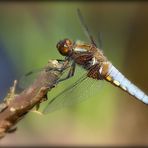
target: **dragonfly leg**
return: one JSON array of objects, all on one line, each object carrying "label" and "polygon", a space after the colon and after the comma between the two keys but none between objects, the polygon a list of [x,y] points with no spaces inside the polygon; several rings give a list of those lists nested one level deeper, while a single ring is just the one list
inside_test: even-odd
[{"label": "dragonfly leg", "polygon": [[59,62],[65,62],[65,60],[59,59],[55,59]]},{"label": "dragonfly leg", "polygon": [[55,60],[59,62],[58,63],[62,62],[60,63],[64,64],[63,68],[57,68],[49,67],[44,70],[47,72],[51,70],[62,72],[65,68],[66,70],[69,60],[65,59],[64,60],[58,59]]},{"label": "dragonfly leg", "polygon": [[61,82],[72,77],[73,76],[74,76],[76,64],[73,60],[73,63],[72,63],[69,71],[67,76],[66,77],[59,80],[57,81],[60,82]]}]

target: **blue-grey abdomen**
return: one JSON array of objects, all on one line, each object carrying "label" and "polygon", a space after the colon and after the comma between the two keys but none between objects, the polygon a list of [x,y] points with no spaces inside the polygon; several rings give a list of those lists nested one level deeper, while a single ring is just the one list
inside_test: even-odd
[{"label": "blue-grey abdomen", "polygon": [[112,64],[110,64],[108,69],[108,73],[106,77],[106,81],[107,80],[115,85],[119,87],[125,91],[126,91],[133,96],[146,104],[148,104],[148,96],[141,90],[136,86],[130,82],[127,78],[123,76],[123,74],[118,71]]}]

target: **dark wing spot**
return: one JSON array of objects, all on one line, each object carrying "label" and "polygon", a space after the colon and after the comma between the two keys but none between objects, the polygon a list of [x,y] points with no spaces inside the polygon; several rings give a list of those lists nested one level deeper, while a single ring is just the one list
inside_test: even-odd
[{"label": "dark wing spot", "polygon": [[98,64],[95,64],[95,65],[91,67],[87,75],[89,77],[94,79],[101,80],[103,79],[102,75],[99,73],[99,69],[100,69]]}]

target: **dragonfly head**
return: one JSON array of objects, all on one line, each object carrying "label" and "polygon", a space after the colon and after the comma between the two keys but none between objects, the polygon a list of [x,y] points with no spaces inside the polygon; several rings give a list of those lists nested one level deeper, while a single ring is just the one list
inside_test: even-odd
[{"label": "dragonfly head", "polygon": [[58,51],[64,56],[69,56],[72,52],[73,42],[72,41],[68,39],[64,39],[64,40],[58,42],[56,48],[57,46]]}]

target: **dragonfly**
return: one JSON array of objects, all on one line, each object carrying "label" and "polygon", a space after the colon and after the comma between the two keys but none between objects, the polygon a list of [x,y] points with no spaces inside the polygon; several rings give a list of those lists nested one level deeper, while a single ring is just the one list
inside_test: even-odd
[{"label": "dragonfly", "polygon": [[[60,41],[56,44],[57,49],[61,55],[65,56],[65,59],[72,63],[71,64],[70,68],[71,67],[69,71],[67,76],[60,81],[62,81],[70,78],[74,76],[76,66],[78,65],[80,66],[87,71],[86,77],[89,78],[96,80],[96,81],[105,80],[113,85],[118,87],[124,91],[131,95],[135,98],[141,101],[146,104],[148,104],[148,97],[144,92],[131,82],[113,65],[107,58],[103,53],[101,47],[97,47],[97,46],[87,26],[84,21],[81,11],[78,9],[77,11],[80,22],[84,29],[86,34],[89,38],[91,42],[92,43],[86,43],[79,41],[73,41],[67,38]],[[57,99],[65,93],[77,85],[82,82],[82,80],[78,80],[78,81],[66,90],[64,91],[48,103],[47,107],[45,108],[44,112],[48,112],[48,111],[52,104],[55,104],[56,100]]]}]

